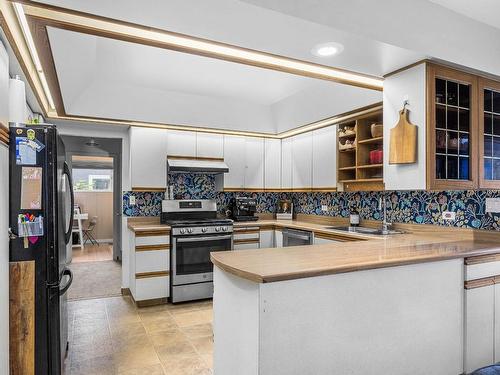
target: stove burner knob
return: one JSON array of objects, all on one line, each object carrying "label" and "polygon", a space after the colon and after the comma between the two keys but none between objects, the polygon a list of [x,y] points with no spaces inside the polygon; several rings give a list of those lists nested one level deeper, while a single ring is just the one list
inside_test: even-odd
[{"label": "stove burner knob", "polygon": [[227,232],[227,228],[225,227],[221,227],[221,231],[225,232],[226,230]]},{"label": "stove burner knob", "polygon": [[201,230],[203,233],[207,232],[207,228],[205,227],[204,226]]},{"label": "stove burner knob", "polygon": [[192,228],[188,228],[187,231],[188,233],[192,233],[193,231],[193,229]]},{"label": "stove burner knob", "polygon": [[222,229],[219,227],[215,227],[215,231],[218,232]]},{"label": "stove burner knob", "polygon": [[180,230],[180,234],[185,234],[186,232],[187,231],[183,228],[181,229]]}]

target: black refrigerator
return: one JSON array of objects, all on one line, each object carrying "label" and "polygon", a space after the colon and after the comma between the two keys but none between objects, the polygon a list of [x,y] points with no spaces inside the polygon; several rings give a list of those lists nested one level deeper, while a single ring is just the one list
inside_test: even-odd
[{"label": "black refrigerator", "polygon": [[10,210],[9,215],[11,235],[10,248],[10,261],[35,261],[35,375],[57,375],[64,374],[64,361],[68,347],[68,326],[67,293],[72,281],[72,274],[66,263],[66,248],[71,238],[74,200],[71,174],[66,160],[64,144],[54,125],[29,125],[25,127],[10,127]]}]

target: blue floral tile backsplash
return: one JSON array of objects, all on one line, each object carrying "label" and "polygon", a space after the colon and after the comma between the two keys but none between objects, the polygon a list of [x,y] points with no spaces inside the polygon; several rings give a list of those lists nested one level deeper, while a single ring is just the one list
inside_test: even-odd
[{"label": "blue floral tile backsplash", "polygon": [[[500,198],[500,191],[496,190],[480,191],[476,190],[431,192],[425,191],[351,192],[313,193],[259,193],[237,192],[216,192],[215,176],[211,175],[189,174],[171,174],[168,183],[174,186],[174,196],[178,199],[216,199],[218,206],[219,212],[224,213],[233,197],[237,195],[254,197],[257,201],[257,212],[262,213],[274,213],[278,199],[292,199],[296,213],[312,214],[346,218],[355,207],[359,212],[362,219],[381,220],[381,213],[378,207],[380,198],[384,196],[387,202],[387,210],[388,220],[392,222],[430,224],[492,230],[500,230],[500,213],[486,213],[485,206],[486,198],[496,197]],[[123,213],[127,216],[159,216],[161,209],[161,204],[164,194],[155,192],[123,192]],[[453,211],[457,214],[455,221],[442,221],[442,211]],[[136,205],[130,207],[129,198],[133,194],[136,198]],[[327,210],[322,212],[322,206],[327,206]]]}]

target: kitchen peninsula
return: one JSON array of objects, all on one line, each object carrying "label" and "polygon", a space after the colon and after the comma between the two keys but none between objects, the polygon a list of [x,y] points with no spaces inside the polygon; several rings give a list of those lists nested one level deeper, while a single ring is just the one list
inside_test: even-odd
[{"label": "kitchen peninsula", "polygon": [[[493,275],[500,274],[500,244],[491,236],[484,239],[479,232],[444,229],[440,231],[422,231],[363,241],[285,248],[213,253],[214,273],[214,369],[217,374],[392,374],[459,374],[470,371],[485,358],[477,358],[483,354],[495,356],[493,343],[499,336],[491,337],[491,349],[481,346],[499,327],[478,325],[478,317],[490,313],[489,305],[478,314],[477,296],[486,282],[495,288]],[[493,304],[493,315],[499,316],[500,309]]]}]

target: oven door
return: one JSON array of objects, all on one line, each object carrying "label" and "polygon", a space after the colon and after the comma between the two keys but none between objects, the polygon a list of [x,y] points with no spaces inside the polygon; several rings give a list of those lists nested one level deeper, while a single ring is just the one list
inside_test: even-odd
[{"label": "oven door", "polygon": [[233,235],[214,235],[212,236],[195,236],[173,237],[172,242],[171,272],[172,276],[172,285],[181,285],[195,283],[205,282],[213,280],[213,265],[210,259],[210,253],[214,251],[227,251],[232,250],[233,244]]}]

